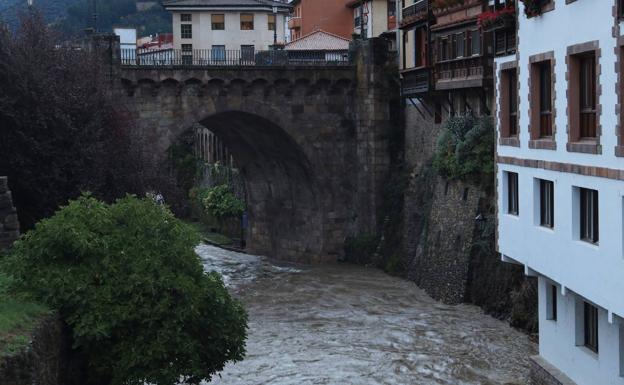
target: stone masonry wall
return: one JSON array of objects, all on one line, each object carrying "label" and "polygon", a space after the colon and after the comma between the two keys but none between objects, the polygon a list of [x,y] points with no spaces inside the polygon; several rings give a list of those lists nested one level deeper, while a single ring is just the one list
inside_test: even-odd
[{"label": "stone masonry wall", "polygon": [[0,176],[0,250],[7,249],[19,236],[19,223],[16,209],[13,205],[11,192],[9,190],[7,177]]}]

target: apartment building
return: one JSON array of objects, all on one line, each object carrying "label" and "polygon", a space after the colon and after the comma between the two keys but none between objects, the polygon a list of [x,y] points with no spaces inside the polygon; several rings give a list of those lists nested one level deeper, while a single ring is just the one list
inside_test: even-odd
[{"label": "apartment building", "polygon": [[291,8],[288,4],[282,2],[267,0],[173,0],[164,2],[164,7],[172,13],[174,37],[173,41],[174,49],[189,52],[196,50],[203,50],[212,53],[211,58],[225,58],[228,51],[241,52],[243,57],[253,58],[256,51],[267,50],[277,44],[284,44],[286,40],[286,18],[290,12]]},{"label": "apartment building", "polygon": [[290,40],[292,41],[308,35],[318,30],[321,30],[351,40],[353,31],[353,18],[351,9],[346,6],[352,0],[294,0],[289,3],[293,8],[293,12],[288,22],[288,27],[290,31]]},{"label": "apartment building", "polygon": [[396,15],[397,9],[397,4],[395,0],[353,0],[346,5],[353,10],[353,34],[367,38],[380,37],[384,37],[390,40],[393,44],[393,49],[396,44],[397,19]]},{"label": "apartment building", "polygon": [[572,383],[580,385],[624,385],[624,238],[624,114],[622,110],[624,93],[624,41],[622,25],[623,2],[614,0],[527,0],[519,4],[518,21],[518,53],[496,58],[497,163],[498,247],[504,261],[523,265],[526,275],[538,277],[539,297],[539,356],[533,358],[533,376],[535,384]]}]

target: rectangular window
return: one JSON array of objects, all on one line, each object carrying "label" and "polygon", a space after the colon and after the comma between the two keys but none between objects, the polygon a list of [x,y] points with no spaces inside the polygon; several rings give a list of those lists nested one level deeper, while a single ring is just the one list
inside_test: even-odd
[{"label": "rectangular window", "polygon": [[421,67],[425,66],[427,62],[426,57],[426,39],[427,32],[425,28],[417,28],[415,31],[415,58],[416,60],[415,67]]},{"label": "rectangular window", "polygon": [[507,200],[508,198],[507,210],[508,214],[515,215],[519,215],[519,196],[518,175],[517,173],[507,172]]},{"label": "rectangular window", "polygon": [[545,227],[552,228],[554,227],[554,182],[545,180],[540,180],[540,225]]},{"label": "rectangular window", "polygon": [[180,21],[183,22],[192,22],[192,14],[181,14],[180,17]]},{"label": "rectangular window", "polygon": [[580,239],[584,241],[596,244],[599,242],[599,215],[598,208],[599,210],[598,191],[584,188],[580,188]]},{"label": "rectangular window", "polygon": [[518,124],[517,115],[518,99],[517,78],[516,69],[511,69],[513,70],[508,71],[509,81],[508,87],[509,103],[509,136],[518,136]]},{"label": "rectangular window", "polygon": [[450,48],[449,39],[445,37],[440,39],[440,51],[442,60],[449,60],[450,58]]},{"label": "rectangular window", "polygon": [[241,60],[246,63],[250,63],[254,62],[255,58],[255,49],[253,45],[242,45],[241,48]]},{"label": "rectangular window", "polygon": [[619,330],[619,373],[620,377],[624,377],[624,325],[620,323]]},{"label": "rectangular window", "polygon": [[213,61],[220,62],[225,61],[226,57],[226,54],[225,45],[213,45],[212,48],[211,53],[212,51],[212,57]]},{"label": "rectangular window", "polygon": [[584,301],[584,346],[596,353],[598,353],[599,346],[598,345],[598,309],[594,306]]},{"label": "rectangular window", "polygon": [[481,40],[479,30],[475,30],[471,31],[471,37],[472,55],[480,55],[481,53]]},{"label": "rectangular window", "polygon": [[580,139],[591,138],[596,138],[596,68],[595,53],[582,55],[579,60],[580,67],[579,80],[580,112],[579,123],[580,121]]},{"label": "rectangular window", "polygon": [[500,134],[502,138],[517,137],[518,133],[518,118],[517,120],[518,102],[517,73],[516,68],[506,69],[500,71],[500,97],[499,101],[500,105]]},{"label": "rectangular window", "polygon": [[455,56],[458,57],[464,57],[465,41],[465,33],[460,33],[456,35],[456,51]]},{"label": "rectangular window", "polygon": [[225,19],[224,14],[212,14],[211,17],[211,22],[212,30],[224,30],[225,28]]},{"label": "rectangular window", "polygon": [[556,285],[548,284],[546,285],[547,291],[547,312],[546,316],[547,320],[557,321],[557,302],[558,290]]},{"label": "rectangular window", "polygon": [[192,24],[181,24],[181,38],[184,39],[192,39]]},{"label": "rectangular window", "polygon": [[273,31],[277,30],[276,29],[276,16],[273,14],[269,14],[268,17],[268,30]]},{"label": "rectangular window", "polygon": [[182,57],[182,64],[185,65],[192,65],[193,63],[193,48],[192,44],[183,44],[181,45]]},{"label": "rectangular window", "polygon": [[247,14],[241,13],[240,16],[240,29],[243,30],[254,30],[254,15],[252,14]]},{"label": "rectangular window", "polygon": [[540,126],[540,137],[545,138],[552,137],[552,87],[551,66],[550,61],[538,63],[539,89],[539,108],[540,118],[539,122]]}]

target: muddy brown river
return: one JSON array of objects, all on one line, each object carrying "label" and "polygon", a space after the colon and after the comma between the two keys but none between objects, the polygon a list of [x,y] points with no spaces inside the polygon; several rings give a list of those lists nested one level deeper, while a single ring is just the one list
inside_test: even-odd
[{"label": "muddy brown river", "polygon": [[527,384],[528,357],[536,352],[536,345],[524,334],[509,327],[506,323],[487,316],[478,307],[466,305],[449,306],[436,302],[411,282],[387,275],[378,270],[354,266],[305,267],[276,264],[262,257],[234,253],[202,244],[197,250],[207,269],[219,271],[230,289],[245,304],[250,316],[246,360],[227,365],[224,371],[209,384],[226,385],[260,385],[349,384],[360,385],[399,384],[403,385],[464,384]]}]

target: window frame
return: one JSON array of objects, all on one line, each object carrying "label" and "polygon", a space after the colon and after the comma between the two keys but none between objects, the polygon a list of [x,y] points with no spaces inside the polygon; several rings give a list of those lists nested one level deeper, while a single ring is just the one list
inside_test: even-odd
[{"label": "window frame", "polygon": [[[268,24],[267,26],[269,31],[276,31],[277,23],[277,15],[275,14],[268,14]],[[271,20],[272,18],[272,22]]]},{"label": "window frame", "polygon": [[539,91],[538,95],[539,131],[539,138],[545,138],[552,139],[553,135],[553,111],[552,90],[553,86],[552,81],[552,65],[550,61],[545,61],[537,63],[539,76],[538,77],[538,85]]},{"label": "window frame", "polygon": [[596,122],[597,112],[597,84],[596,57],[594,51],[578,56],[579,64],[579,72],[577,81],[579,82],[579,138],[581,141],[589,139],[594,141],[597,137],[597,126]]},{"label": "window frame", "polygon": [[498,113],[499,133],[499,144],[519,147],[518,100],[518,73],[517,62],[511,62],[501,63],[499,74],[498,97],[499,109]]},{"label": "window frame", "polygon": [[583,342],[583,346],[588,349],[597,354],[599,353],[599,325],[598,308],[595,306],[583,300],[583,336],[584,338]]},{"label": "window frame", "polygon": [[579,190],[579,231],[580,229],[579,239],[590,244],[598,245],[600,240],[599,233],[599,194],[597,190],[580,187]]},{"label": "window frame", "polygon": [[515,216],[519,216],[519,177],[518,173],[508,171],[506,172],[507,178],[507,214]]},{"label": "window frame", "polygon": [[[225,14],[211,14],[211,30],[225,30]],[[217,16],[221,16],[222,20],[221,22],[217,21],[215,21],[215,17],[219,17]]]},{"label": "window frame", "polygon": [[[240,30],[243,31],[253,31],[255,27],[255,18],[253,13],[240,13],[239,18],[240,16]],[[251,21],[246,20],[246,21],[243,20],[243,16],[251,16]],[[245,26],[246,24],[247,26],[246,28]]]},{"label": "window frame", "polygon": [[558,314],[557,313],[558,293],[558,289],[556,285],[550,283],[546,283],[547,309],[546,315],[546,319],[552,321],[556,322]]},{"label": "window frame", "polygon": [[[193,31],[192,24],[181,24],[180,27],[180,35],[181,39],[192,39],[193,37]],[[184,30],[187,29],[188,27],[188,30]]]},{"label": "window frame", "polygon": [[540,218],[540,226],[548,228],[553,229],[555,225],[554,214],[554,182],[549,180],[539,179],[539,188]]},{"label": "window frame", "polygon": [[180,14],[180,22],[192,22],[192,14],[184,13],[182,14]]}]

